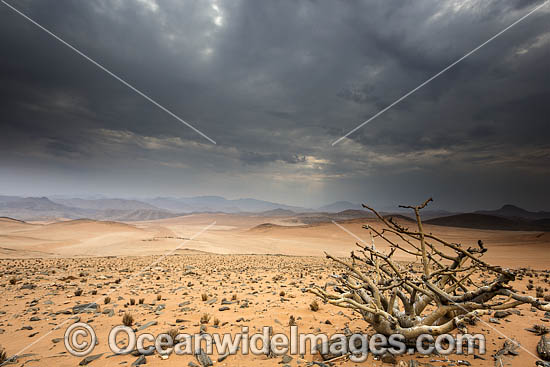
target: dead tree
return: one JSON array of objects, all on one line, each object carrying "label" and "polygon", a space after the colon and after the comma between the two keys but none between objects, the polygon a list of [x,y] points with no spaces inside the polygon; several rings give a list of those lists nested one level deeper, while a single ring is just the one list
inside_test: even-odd
[{"label": "dead tree", "polygon": [[[383,225],[382,230],[366,225],[362,227],[371,232],[372,244],[357,244],[358,250],[352,251],[350,260],[346,261],[325,253],[327,257],[343,267],[345,273],[333,276],[338,283],[332,292],[325,287],[315,287],[309,290],[328,303],[357,311],[377,332],[385,335],[400,334],[407,340],[414,340],[421,334],[439,335],[457,329],[466,333],[466,324],[478,317],[499,310],[511,309],[523,304],[528,304],[540,310],[550,311],[550,304],[535,298],[517,294],[509,283],[515,279],[516,271],[489,264],[481,259],[487,250],[479,240],[477,246],[466,248],[460,244],[449,242],[431,233],[426,233],[423,228],[420,212],[432,199],[418,206],[400,206],[413,210],[416,218],[417,229],[406,228],[391,217],[385,217],[371,207],[362,206],[373,212]],[[377,250],[374,244],[374,238],[380,238],[388,244],[390,249],[387,253]],[[417,258],[412,262],[400,262],[395,260],[396,254]],[[484,277],[481,284],[474,282],[475,276]]]}]

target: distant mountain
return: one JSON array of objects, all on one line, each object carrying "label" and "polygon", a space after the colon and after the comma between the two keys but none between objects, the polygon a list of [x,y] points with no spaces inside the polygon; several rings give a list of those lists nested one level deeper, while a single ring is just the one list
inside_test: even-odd
[{"label": "distant mountain", "polygon": [[7,199],[0,201],[0,210],[7,209],[20,209],[41,211],[48,210],[61,210],[66,209],[66,206],[52,202],[52,201],[45,197],[29,197],[25,198],[13,197],[2,197]]},{"label": "distant mountain", "polygon": [[177,198],[165,197],[161,197],[150,199],[143,199],[142,201],[162,209],[173,211],[189,213],[194,212],[222,212],[231,213],[248,212],[257,213],[271,210],[280,209],[296,211],[307,211],[307,209],[283,204],[249,198],[241,199],[228,199],[218,196],[200,196],[198,197]]},{"label": "distant mountain", "polygon": [[92,212],[82,209],[68,207],[54,202],[45,197],[29,197],[25,198],[15,197],[9,197],[7,200],[6,197],[0,197],[0,216],[6,216],[23,220],[33,220],[49,218],[56,218],[61,217],[74,218],[85,217],[92,213]]},{"label": "distant mountain", "polygon": [[39,220],[61,218],[75,219],[84,218],[103,220],[115,220],[126,221],[147,220],[169,218],[189,213],[212,212],[239,213],[258,213],[274,211],[268,214],[277,216],[292,215],[296,212],[308,211],[308,209],[249,198],[230,200],[217,196],[205,196],[185,198],[160,198],[136,200],[109,198],[91,199],[57,197],[52,200],[45,197],[31,197],[27,198],[11,196],[0,196],[0,216],[6,216],[24,220]]},{"label": "distant mountain", "polygon": [[279,209],[270,210],[263,212],[259,213],[260,215],[268,217],[286,217],[295,215],[296,213],[291,210],[283,209],[277,208]]},{"label": "distant mountain", "polygon": [[154,220],[170,218],[181,215],[180,214],[158,209],[147,209],[125,210],[121,210],[112,209],[103,211],[94,218],[102,220],[121,221],[139,221]]},{"label": "distant mountain", "polygon": [[340,212],[351,209],[356,210],[361,210],[363,209],[361,205],[360,204],[356,204],[346,201],[336,201],[336,202],[326,205],[320,207],[316,210],[323,212],[327,212],[334,213]]},{"label": "distant mountain", "polygon": [[[101,220],[135,221],[142,220],[160,219],[178,216],[180,214],[156,208],[152,205],[131,200],[111,199],[90,200],[78,199],[56,199],[57,203],[45,197],[26,197],[28,198],[0,196],[0,216],[15,218],[19,220],[49,220],[59,218],[78,219],[85,218]],[[58,201],[74,205],[79,205],[80,207],[65,205]]]},{"label": "distant mountain", "polygon": [[106,210],[114,209],[121,210],[139,210],[143,209],[148,210],[159,210],[159,208],[153,205],[143,202],[135,200],[119,199],[93,199],[93,200],[77,198],[61,199],[54,199],[51,201],[70,207],[83,209]]},{"label": "distant mountain", "polygon": [[534,221],[521,218],[507,218],[499,216],[475,213],[467,213],[431,219],[424,221],[424,223],[443,226],[493,230],[539,231],[550,231],[550,220],[542,219]]},{"label": "distant mountain", "polygon": [[520,218],[533,220],[550,218],[550,212],[539,211],[537,212],[532,212],[513,205],[507,204],[496,210],[487,210],[477,211],[474,213],[481,214],[492,215],[507,218]]}]

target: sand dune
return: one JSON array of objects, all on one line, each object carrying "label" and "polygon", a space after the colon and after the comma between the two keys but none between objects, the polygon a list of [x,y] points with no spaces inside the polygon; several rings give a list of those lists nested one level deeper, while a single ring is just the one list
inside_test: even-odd
[{"label": "sand dune", "polygon": [[[196,214],[157,220],[125,223],[108,221],[83,220],[72,220],[46,224],[32,224],[5,218],[0,220],[0,237],[3,248],[9,249],[0,254],[3,257],[28,257],[32,251],[47,256],[149,255],[166,253],[181,246],[193,250],[223,254],[278,254],[308,256],[322,256],[324,250],[338,256],[347,256],[359,241],[329,221],[309,224],[289,222],[287,218],[279,216],[246,215],[217,213],[213,214]],[[546,250],[550,244],[550,236],[544,232],[522,231],[481,230],[466,228],[445,227],[427,224],[425,230],[436,233],[451,241],[474,247],[479,239],[483,240],[489,249],[488,258],[503,266],[530,266],[544,268],[550,261],[550,252]],[[371,243],[369,232],[362,228],[365,223],[380,229],[380,223],[375,219],[350,219],[337,222],[367,243]],[[406,226],[414,226],[414,222],[404,217],[396,217],[397,221]],[[215,221],[215,225],[191,241],[192,236]],[[389,245],[377,237],[375,243],[378,248],[387,249]]]}]

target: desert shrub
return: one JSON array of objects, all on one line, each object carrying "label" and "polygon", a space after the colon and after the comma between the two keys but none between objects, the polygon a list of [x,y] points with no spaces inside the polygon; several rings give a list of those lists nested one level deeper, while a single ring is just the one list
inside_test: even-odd
[{"label": "desert shrub", "polygon": [[8,358],[7,355],[6,351],[0,346],[0,364],[2,364],[7,361]]},{"label": "desert shrub", "polygon": [[221,321],[217,318],[214,318],[213,323],[214,326],[219,326],[220,322]]},{"label": "desert shrub", "polygon": [[163,295],[159,294],[157,296],[157,301],[161,301],[162,300],[162,296]]},{"label": "desert shrub", "polygon": [[135,299],[131,298],[130,301],[130,305],[135,305],[136,302]]},{"label": "desert shrub", "polygon": [[200,321],[201,324],[206,324],[210,321],[211,317],[212,316],[207,313],[205,313],[201,316]]},{"label": "desert shrub", "polygon": [[315,300],[309,305],[310,309],[314,312],[317,312],[319,309],[319,305],[317,301]]},{"label": "desert shrub", "polygon": [[231,299],[234,301],[238,300],[237,299],[237,294],[233,294]]},{"label": "desert shrub", "polygon": [[134,317],[129,313],[125,313],[123,316],[122,321],[125,326],[129,327],[133,325],[134,321]]},{"label": "desert shrub", "polygon": [[[385,216],[366,205],[362,206],[371,211],[381,223],[381,227],[363,226],[370,234],[372,240],[367,243],[357,243],[357,249],[351,252],[351,259],[346,260],[324,253],[335,265],[334,269],[328,269],[326,273],[335,279],[336,284],[329,286],[319,284],[308,290],[329,304],[356,311],[378,333],[385,335],[399,334],[409,341],[415,340],[419,335],[427,333],[436,336],[458,329],[463,333],[467,332],[467,327],[482,315],[489,315],[496,309],[502,310],[515,308],[521,304],[530,304],[533,308],[543,311],[550,311],[550,303],[516,292],[510,283],[516,280],[517,271],[493,265],[482,259],[488,250],[480,239],[476,246],[465,246],[442,238],[433,233],[424,230],[420,212],[432,201],[431,197],[419,206],[401,206],[414,211],[416,225],[403,226],[390,216]],[[404,254],[416,256],[419,263],[416,269],[412,263],[403,263],[395,259]],[[482,277],[484,286],[478,287],[464,282],[475,274]],[[389,251],[379,251],[375,244],[375,239],[389,246]],[[508,297],[496,306],[493,299],[500,296]],[[529,278],[528,289],[534,289],[533,281]],[[525,274],[532,278],[532,271]],[[341,274],[333,275],[334,270]]]},{"label": "desert shrub", "polygon": [[139,304],[144,304],[144,298],[140,298],[138,301]]},{"label": "desert shrub", "polygon": [[111,302],[111,298],[108,296],[104,298],[104,304],[109,304]]},{"label": "desert shrub", "polygon": [[176,341],[176,338],[179,333],[178,329],[174,328],[171,328],[167,333],[172,339],[174,346],[177,342]]},{"label": "desert shrub", "polygon": [[208,300],[208,295],[206,293],[202,293],[201,296],[201,300],[204,302]]},{"label": "desert shrub", "polygon": [[74,296],[78,296],[77,297],[82,295],[83,291],[82,289],[78,289],[76,290],[75,290],[74,294],[76,295]]},{"label": "desert shrub", "polygon": [[286,291],[280,291],[279,296],[284,297],[286,293],[284,292]]},{"label": "desert shrub", "polygon": [[288,326],[295,326],[296,324],[296,320],[294,316],[292,314],[289,318],[289,321]]}]

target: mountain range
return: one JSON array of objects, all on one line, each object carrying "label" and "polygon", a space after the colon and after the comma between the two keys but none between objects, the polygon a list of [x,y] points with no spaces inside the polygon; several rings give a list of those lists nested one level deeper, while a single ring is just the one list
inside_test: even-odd
[{"label": "mountain range", "polygon": [[289,215],[298,212],[309,212],[311,209],[249,198],[231,200],[218,196],[205,196],[181,198],[163,197],[140,199],[99,198],[95,199],[73,198],[54,196],[50,198],[46,197],[34,197],[0,196],[0,215],[25,220],[40,220],[62,218],[72,219],[85,218],[103,220],[112,220],[131,221],[160,219],[200,212],[249,213],[266,213],[267,216],[271,210],[276,216]]},{"label": "mountain range", "polygon": [[[301,222],[312,223],[328,220],[342,220],[372,217],[371,213],[363,209],[360,205],[345,201],[338,201],[315,209],[293,206],[250,198],[238,199],[228,199],[218,196],[205,196],[178,198],[163,197],[140,199],[98,198],[93,199],[58,197],[34,197],[0,196],[0,216],[15,218],[21,220],[49,220],[61,218],[72,219],[86,218],[99,220],[132,221],[162,219],[194,213],[215,212],[263,215],[267,217],[297,217]],[[426,223],[435,225],[484,229],[533,230],[550,231],[550,212],[543,211],[533,212],[508,204],[494,210],[480,210],[470,213],[455,213],[439,210],[424,210],[422,214]],[[397,214],[406,215],[410,213],[397,210],[381,212],[385,215]]]}]

